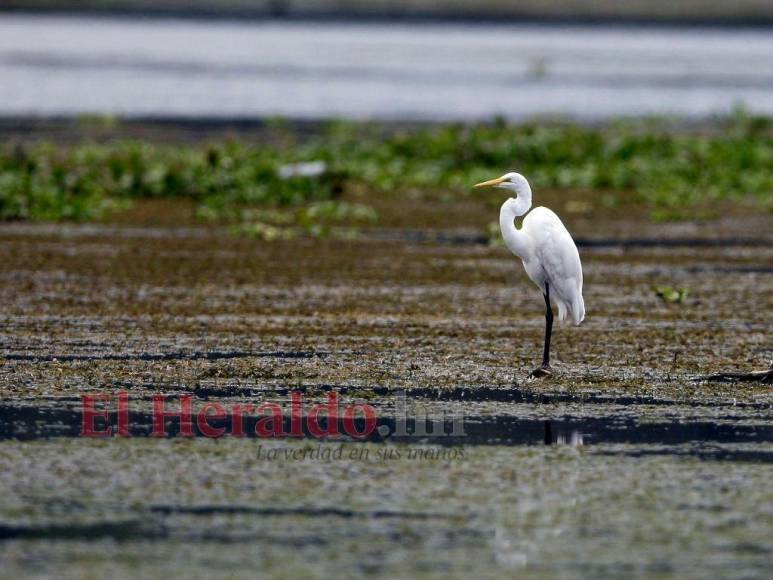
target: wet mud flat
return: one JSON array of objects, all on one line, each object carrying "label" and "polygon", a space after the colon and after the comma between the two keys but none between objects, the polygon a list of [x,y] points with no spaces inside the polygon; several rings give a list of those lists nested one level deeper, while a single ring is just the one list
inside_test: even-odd
[{"label": "wet mud flat", "polygon": [[[13,224],[0,226],[0,349],[0,481],[0,565],[10,574],[202,574],[203,569],[233,576],[350,573],[441,575],[528,573],[543,577],[636,574],[667,577],[767,576],[773,548],[773,387],[761,381],[705,381],[701,377],[724,372],[744,373],[769,368],[773,351],[773,243],[770,216],[749,215],[707,225],[601,224],[576,218],[569,226],[579,240],[586,278],[587,321],[579,328],[560,326],[554,334],[555,376],[531,381],[526,376],[539,358],[543,327],[541,299],[506,250],[486,246],[474,230],[432,230],[403,216],[355,241],[300,239],[270,243],[232,237],[217,228],[126,225],[48,226]],[[254,417],[245,418],[246,437],[207,438],[196,425],[193,437],[151,438],[153,394],[175,410],[183,393],[193,394],[195,407],[272,402],[289,411],[294,393],[303,394],[302,436],[273,439],[254,437]],[[361,442],[348,436],[320,441],[309,435],[308,410],[333,394],[345,405],[368,404],[376,411],[378,430]],[[129,398],[129,437],[81,438],[82,394],[103,394],[113,422],[119,391]],[[651,287],[688,288],[685,303],[666,303]],[[170,436],[179,432],[179,422],[171,418]],[[424,424],[439,417],[440,431]],[[398,430],[405,416],[408,435]]]}]

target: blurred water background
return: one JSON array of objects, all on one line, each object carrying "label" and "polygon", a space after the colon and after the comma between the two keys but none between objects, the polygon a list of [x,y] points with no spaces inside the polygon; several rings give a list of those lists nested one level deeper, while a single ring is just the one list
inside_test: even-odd
[{"label": "blurred water background", "polygon": [[[694,0],[670,9],[666,3],[630,3],[614,12],[607,3],[559,2],[539,3],[483,2],[474,11],[464,2],[380,2],[371,4],[371,12],[383,15],[390,6],[404,16],[415,12],[421,19],[349,18],[345,15],[362,16],[362,2],[286,2],[91,2],[91,7],[116,9],[108,12],[0,12],[0,116],[46,117],[103,114],[131,117],[163,117],[260,118],[278,116],[301,119],[338,118],[393,120],[478,120],[500,115],[512,119],[560,115],[588,121],[620,116],[669,115],[700,119],[743,105],[754,113],[773,115],[773,35],[765,25],[773,12],[769,3],[751,0],[709,10],[716,4]],[[70,2],[10,2],[5,8],[68,8]],[[306,18],[266,18],[261,15],[278,13]],[[247,9],[254,18],[228,19]],[[147,19],[147,13],[167,8],[163,16]],[[333,14],[341,18],[314,18],[314,14]],[[129,6],[138,11],[116,12]],[[539,22],[518,16],[541,17]]]}]

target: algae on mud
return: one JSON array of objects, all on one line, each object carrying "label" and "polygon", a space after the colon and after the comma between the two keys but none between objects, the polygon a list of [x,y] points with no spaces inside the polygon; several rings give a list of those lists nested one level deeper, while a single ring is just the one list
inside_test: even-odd
[{"label": "algae on mud", "polygon": [[[538,292],[513,290],[522,282],[517,261],[502,248],[362,239],[357,242],[301,239],[271,243],[228,237],[215,228],[170,229],[117,226],[7,226],[0,227],[5,355],[30,355],[30,359],[5,360],[3,373],[17,391],[26,375],[55,392],[77,394],[88,385],[108,384],[115,378],[179,384],[189,388],[212,381],[291,382],[440,388],[462,384],[507,387],[524,378],[520,373],[538,353],[541,323]],[[550,388],[615,389],[667,393],[670,398],[724,392],[729,397],[749,398],[765,390],[753,385],[697,385],[692,378],[718,372],[759,370],[769,365],[772,300],[770,268],[769,216],[759,214],[688,227],[692,237],[745,236],[747,246],[651,247],[580,246],[587,279],[588,321],[579,329],[558,329],[554,340],[560,376]],[[629,219],[603,223],[571,214],[564,219],[577,238],[620,237],[620,230],[650,232],[655,226],[660,236],[678,241],[685,225],[653,225]],[[291,359],[251,356],[229,359],[171,358],[163,363],[136,355],[232,350],[244,352],[305,351],[328,353],[325,357]],[[690,288],[684,304],[664,304],[651,290],[652,285]],[[485,220],[487,205],[463,203],[468,220]],[[402,207],[380,204],[386,221]],[[39,355],[77,357],[58,361],[34,360]],[[423,213],[411,211],[412,218],[423,224]],[[410,225],[409,216],[401,214],[401,225]],[[455,210],[443,219],[457,219]]]}]

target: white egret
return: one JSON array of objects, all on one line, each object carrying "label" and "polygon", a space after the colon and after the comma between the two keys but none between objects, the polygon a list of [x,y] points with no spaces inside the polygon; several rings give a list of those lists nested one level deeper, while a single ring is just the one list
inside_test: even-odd
[{"label": "white egret", "polygon": [[[537,207],[530,211],[532,203],[532,191],[527,179],[519,173],[512,172],[495,179],[476,184],[475,188],[494,187],[514,192],[515,197],[506,200],[500,208],[500,228],[507,248],[522,260],[527,275],[542,292],[546,307],[546,324],[542,365],[532,372],[530,376],[546,376],[550,374],[550,346],[553,318],[550,298],[557,304],[559,320],[569,318],[576,326],[581,323],[585,315],[584,301],[582,296],[583,276],[578,250],[571,236],[557,215],[546,207]],[[516,228],[515,219],[525,215],[521,227]]]}]

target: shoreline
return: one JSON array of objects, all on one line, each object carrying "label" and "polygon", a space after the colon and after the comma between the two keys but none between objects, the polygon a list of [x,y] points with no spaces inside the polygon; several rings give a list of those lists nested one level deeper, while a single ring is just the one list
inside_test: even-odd
[{"label": "shoreline", "polygon": [[[23,116],[0,115],[0,139],[7,142],[54,139],[59,142],[77,142],[87,139],[103,140],[122,139],[181,142],[202,141],[217,139],[264,139],[282,133],[311,137],[322,133],[332,124],[338,123],[371,128],[388,133],[454,126],[485,126],[500,123],[499,119],[461,121],[353,119],[327,118],[314,119],[248,116],[242,117],[154,116],[121,116],[95,114],[91,115]],[[507,124],[514,127],[535,125],[552,126],[575,126],[593,128],[611,127],[623,122],[635,127],[660,124],[664,132],[681,134],[700,133],[714,134],[723,130],[723,125],[734,116],[730,113],[726,115],[717,114],[699,118],[661,117],[630,117],[590,120],[565,117],[538,117],[522,120],[507,120]],[[746,112],[752,118],[769,119],[763,115]]]},{"label": "shoreline", "polygon": [[318,10],[309,9],[273,10],[268,2],[265,7],[229,7],[128,5],[108,6],[64,6],[57,2],[45,3],[35,7],[11,2],[0,8],[0,16],[81,17],[97,17],[137,20],[159,20],[170,19],[190,21],[239,21],[349,23],[356,24],[371,23],[414,24],[423,26],[461,24],[472,26],[500,24],[504,27],[512,25],[535,25],[600,26],[676,28],[736,28],[765,30],[773,26],[773,7],[760,13],[716,16],[708,12],[679,15],[605,13],[589,14],[571,14],[552,12],[519,11],[517,7],[506,10],[484,10],[474,14],[456,10],[360,10],[325,8]]}]

